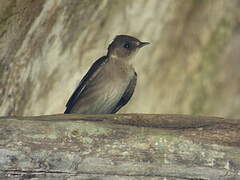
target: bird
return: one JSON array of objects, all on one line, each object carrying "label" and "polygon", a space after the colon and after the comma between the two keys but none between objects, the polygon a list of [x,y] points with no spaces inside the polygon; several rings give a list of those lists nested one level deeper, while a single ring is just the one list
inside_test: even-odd
[{"label": "bird", "polygon": [[142,42],[136,38],[128,35],[117,35],[108,47],[108,50],[106,55],[96,60],[82,79],[77,87],[69,99],[66,105],[66,109],[64,114],[71,114],[75,113],[80,114],[113,114],[120,110],[122,107],[128,103],[134,92],[137,80],[137,74],[132,64],[133,57],[135,56],[139,49],[151,43],[148,42]]}]

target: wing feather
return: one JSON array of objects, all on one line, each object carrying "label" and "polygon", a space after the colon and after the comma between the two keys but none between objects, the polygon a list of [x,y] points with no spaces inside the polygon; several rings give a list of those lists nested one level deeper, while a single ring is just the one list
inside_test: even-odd
[{"label": "wing feather", "polygon": [[113,114],[115,113],[122,107],[128,103],[134,92],[136,86],[137,78],[137,73],[135,72],[133,77],[129,83],[123,95],[120,100],[112,111],[111,113]]},{"label": "wing feather", "polygon": [[83,78],[82,79],[79,84],[75,91],[74,91],[72,95],[68,101],[66,105],[66,109],[64,113],[66,114],[71,112],[72,109],[75,104],[78,100],[86,85],[86,84],[88,81],[99,68],[103,64],[106,62],[107,58],[108,57],[104,56],[94,62],[94,63]]}]

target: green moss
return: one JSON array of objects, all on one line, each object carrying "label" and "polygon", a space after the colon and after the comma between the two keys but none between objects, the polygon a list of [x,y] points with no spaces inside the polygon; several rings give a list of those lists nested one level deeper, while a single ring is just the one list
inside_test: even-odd
[{"label": "green moss", "polygon": [[194,81],[198,81],[195,89],[196,94],[195,98],[192,103],[191,108],[191,113],[195,115],[202,114],[202,113],[207,114],[205,113],[213,112],[213,105],[208,103],[211,102],[217,103],[218,101],[220,91],[217,87],[217,84],[211,86],[210,84],[218,81],[214,80],[218,77],[218,75],[221,70],[220,58],[222,53],[224,50],[226,44],[230,37],[231,33],[231,23],[227,18],[223,18],[219,23],[215,30],[212,32],[211,37],[207,44],[203,47],[202,52],[202,60],[199,73],[196,80]]},{"label": "green moss", "polygon": [[[13,1],[8,1],[10,2],[5,2],[6,4],[3,3],[2,7],[0,7],[0,45],[2,40],[3,41],[4,41],[2,37],[4,36],[7,31],[9,25],[9,21],[14,14],[15,14],[14,10],[15,12],[15,2]],[[2,64],[0,64],[0,77],[3,77],[3,74],[5,70],[5,66]],[[4,44],[2,41],[2,45]],[[1,46],[0,48],[1,50]]]}]

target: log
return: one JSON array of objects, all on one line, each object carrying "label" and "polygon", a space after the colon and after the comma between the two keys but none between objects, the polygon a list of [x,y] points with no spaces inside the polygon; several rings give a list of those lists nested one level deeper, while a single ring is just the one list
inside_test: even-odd
[{"label": "log", "polygon": [[141,179],[151,180],[160,179],[169,179],[184,180],[188,179],[209,180],[221,179],[226,180],[240,179],[240,137],[239,133],[240,125],[240,120],[211,117],[195,117],[184,115],[132,114],[102,115],[61,115],[27,117],[0,117],[0,179],[112,179],[123,180],[128,179],[132,180]]}]

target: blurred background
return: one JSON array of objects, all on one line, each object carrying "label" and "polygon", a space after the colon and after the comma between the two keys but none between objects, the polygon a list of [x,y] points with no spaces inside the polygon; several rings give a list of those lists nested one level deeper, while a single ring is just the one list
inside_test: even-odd
[{"label": "blurred background", "polygon": [[106,54],[108,45],[117,34],[126,34],[134,36],[143,41],[148,41],[152,44],[139,52],[134,61],[134,65],[138,74],[138,84],[133,97],[120,113],[175,113],[201,115],[221,116],[235,118],[240,118],[240,0],[208,0],[202,1],[196,0],[86,0],[0,0],[0,115],[38,115],[63,113],[67,101],[83,76],[96,59]]}]

